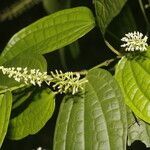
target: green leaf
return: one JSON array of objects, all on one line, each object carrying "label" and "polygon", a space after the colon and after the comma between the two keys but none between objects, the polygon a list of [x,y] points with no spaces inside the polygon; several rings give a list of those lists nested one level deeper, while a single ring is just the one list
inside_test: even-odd
[{"label": "green leaf", "polygon": [[[8,137],[11,139],[18,140],[23,138],[31,134],[34,134],[38,132],[46,123],[51,117],[53,113],[55,106],[55,104],[54,93],[48,89],[40,91],[35,91],[35,94],[27,100],[30,102],[26,108],[25,109],[16,115],[15,113],[15,117],[10,120],[10,122],[8,132]],[[22,110],[22,108],[20,109]],[[27,104],[27,101],[26,102]]]},{"label": "green leaf", "polygon": [[47,63],[45,59],[42,55],[38,54],[34,54],[29,52],[30,53],[22,54],[18,55],[18,56],[11,60],[6,63],[3,64],[4,66],[9,67],[20,67],[24,68],[26,67],[30,69],[38,69],[43,72],[46,71],[47,71]]},{"label": "green leaf", "polygon": [[8,125],[11,111],[12,101],[12,96],[10,92],[6,92],[5,94],[1,94],[0,97],[0,148],[1,148],[3,141],[7,132]]},{"label": "green leaf", "polygon": [[97,20],[98,20],[98,24],[101,30],[102,34],[105,34],[105,31],[108,26],[110,23],[114,18],[115,17],[118,15],[125,4],[127,0],[110,0],[106,2],[105,0],[94,0],[96,12]]},{"label": "green leaf", "polygon": [[92,29],[95,25],[95,23],[93,15],[90,9],[89,9],[85,7],[75,7],[77,8],[73,8],[60,11],[48,16],[43,18],[23,29],[19,32],[14,35],[8,43],[3,52],[2,53],[2,57],[5,57],[6,61],[11,59],[20,53],[33,52],[37,54],[43,54],[54,51],[55,50],[65,46],[75,41],[80,38]]},{"label": "green leaf", "polygon": [[150,134],[149,136],[150,130],[150,125],[141,120],[137,118],[136,117],[136,121],[134,116],[133,115],[133,114],[129,108],[127,110],[128,126],[128,145],[130,146],[135,140],[139,140],[146,144],[147,148],[148,147],[150,146]]},{"label": "green leaf", "polygon": [[[7,61],[9,62],[3,64],[4,67],[20,67],[24,68],[27,67],[29,69],[38,69],[43,72],[46,71],[47,71],[47,64],[45,58],[41,55],[35,54],[37,55],[30,53],[26,53],[25,55],[21,54],[10,61]],[[4,88],[8,88],[20,85],[21,84],[23,83],[17,82],[12,78],[8,78],[8,76],[7,75],[3,75],[1,71],[0,72],[0,85],[6,87]]]},{"label": "green leaf", "polygon": [[116,75],[115,75],[117,80],[120,85],[125,98],[125,102],[138,117],[149,123],[150,123],[150,114],[149,110],[150,106],[150,93],[149,95],[150,87],[150,46],[149,48],[146,53],[147,54],[142,54],[136,58],[133,58],[123,57],[120,61],[116,69]]},{"label": "green leaf", "polygon": [[54,150],[88,150],[86,149],[95,150],[99,149],[104,150],[114,150],[118,149],[121,150],[125,150],[126,148],[127,125],[126,110],[125,106],[123,102],[123,98],[119,87],[117,83],[111,75],[107,71],[100,69],[96,69],[89,72],[87,76],[88,82],[85,86],[85,90],[83,93],[73,96],[71,95],[64,98],[60,108],[59,115],[57,121],[55,132],[54,143]]}]

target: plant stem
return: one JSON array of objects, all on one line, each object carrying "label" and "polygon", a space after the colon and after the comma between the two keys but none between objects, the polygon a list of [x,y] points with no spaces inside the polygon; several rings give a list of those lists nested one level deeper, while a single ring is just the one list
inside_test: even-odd
[{"label": "plant stem", "polygon": [[146,23],[147,32],[149,32],[150,30],[150,24],[146,14],[144,8],[142,1],[143,0],[139,0],[139,4],[144,18]]},{"label": "plant stem", "polygon": [[83,70],[77,73],[81,74],[79,75],[85,75],[83,76],[87,75],[88,71],[87,70]]},{"label": "plant stem", "polygon": [[143,5],[142,0],[139,0],[139,4],[143,14],[145,20],[148,25],[149,23],[149,22],[144,9]]},{"label": "plant stem", "polygon": [[112,44],[111,46],[109,42],[105,40],[105,42],[109,49],[114,53],[119,56],[122,56],[122,54],[117,51],[113,46],[112,48]]},{"label": "plant stem", "polygon": [[[101,63],[90,69],[91,70],[105,66],[107,66],[116,60],[116,58],[111,58],[113,59],[109,59]],[[117,59],[119,58],[121,57],[117,57]]]}]

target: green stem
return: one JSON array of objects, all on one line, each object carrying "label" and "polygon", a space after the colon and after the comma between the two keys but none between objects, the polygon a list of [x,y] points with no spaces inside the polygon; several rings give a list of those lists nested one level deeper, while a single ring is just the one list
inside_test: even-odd
[{"label": "green stem", "polygon": [[111,63],[115,61],[115,59],[111,58],[113,59],[109,59],[101,63],[90,69],[91,70],[105,66],[107,66]]},{"label": "green stem", "polygon": [[117,51],[113,46],[112,48],[112,44],[111,46],[109,42],[105,40],[105,43],[112,52],[119,56],[122,56],[122,54]]},{"label": "green stem", "polygon": [[88,71],[87,70],[83,70],[78,73],[81,75],[87,75]]}]

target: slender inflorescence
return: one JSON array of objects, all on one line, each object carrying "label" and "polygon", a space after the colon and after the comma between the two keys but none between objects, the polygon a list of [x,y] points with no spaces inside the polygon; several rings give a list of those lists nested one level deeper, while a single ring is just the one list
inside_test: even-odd
[{"label": "slender inflorescence", "polygon": [[0,70],[2,70],[2,72],[4,75],[8,75],[9,78],[13,78],[18,82],[23,82],[28,85],[29,84],[37,85],[41,86],[42,82],[46,80],[47,78],[47,72],[43,72],[43,73],[38,70],[40,69],[35,70],[37,69],[34,69],[28,70],[26,66],[26,68],[16,67],[18,68],[12,67],[6,68],[2,66],[0,66]]},{"label": "slender inflorescence", "polygon": [[146,36],[143,37],[143,34],[137,31],[138,32],[134,31],[133,33],[131,32],[127,34],[125,34],[125,35],[121,40],[121,41],[126,42],[120,46],[123,47],[125,47],[125,51],[146,51],[147,49],[147,45],[148,47],[147,41],[148,37]]},{"label": "slender inflorescence", "polygon": [[57,69],[55,73],[51,72],[52,81],[56,84],[53,85],[54,90],[55,89],[57,88],[59,93],[72,93],[73,95],[78,92],[78,91],[83,90],[83,86],[82,86],[86,81],[87,83],[87,80],[83,78],[84,79],[80,79],[80,75],[79,73],[75,73],[71,72],[62,73],[62,71],[59,71],[58,73]]},{"label": "slender inflorescence", "polygon": [[47,74],[47,72],[42,72],[38,69],[30,69],[30,70],[26,67],[27,68],[16,67],[18,68],[12,67],[7,68],[3,66],[0,66],[0,69],[4,75],[8,75],[9,78],[13,78],[18,82],[22,82],[26,84],[27,85],[29,84],[41,86],[41,85],[44,81],[47,85],[51,85],[49,84],[53,83],[52,87],[60,93],[72,93],[73,95],[77,93],[81,90],[83,90],[83,84],[87,82],[87,81],[85,78],[81,79],[81,77],[80,73],[70,72],[62,73],[64,72],[60,71],[50,72],[50,75]]}]

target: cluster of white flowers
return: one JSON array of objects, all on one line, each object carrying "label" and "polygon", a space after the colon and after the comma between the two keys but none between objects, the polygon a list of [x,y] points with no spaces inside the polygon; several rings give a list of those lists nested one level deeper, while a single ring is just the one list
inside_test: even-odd
[{"label": "cluster of white flowers", "polygon": [[42,72],[38,69],[34,69],[28,70],[26,66],[26,68],[16,67],[18,68],[13,67],[5,68],[4,66],[0,66],[0,69],[4,75],[8,75],[9,78],[13,78],[18,82],[23,82],[28,85],[29,84],[41,86],[42,83],[44,82],[49,85],[52,83],[53,83],[53,88],[59,91],[57,92],[61,94],[64,93],[72,93],[73,95],[80,91],[78,90],[83,90],[83,84],[88,81],[84,78],[85,79],[80,79],[81,77],[79,73],[69,72],[64,73],[61,71],[57,71],[53,72],[52,71],[50,75],[47,74],[47,72]]},{"label": "cluster of white flowers", "polygon": [[57,88],[59,93],[72,93],[73,95],[78,92],[78,91],[83,90],[83,86],[82,85],[88,81],[85,78],[81,79],[79,78],[81,78],[79,73],[75,73],[71,72],[62,73],[62,71],[57,71],[56,69],[56,73],[51,72],[51,75],[53,79],[52,81],[56,84],[53,85],[54,90],[55,89]]},{"label": "cluster of white flowers", "polygon": [[148,37],[146,36],[143,37],[143,34],[137,31],[138,32],[134,31],[133,33],[131,32],[127,34],[125,34],[125,37],[124,37],[120,40],[126,43],[124,44],[122,44],[121,47],[125,47],[125,51],[146,51],[147,49],[147,45],[148,47],[147,41]]}]

